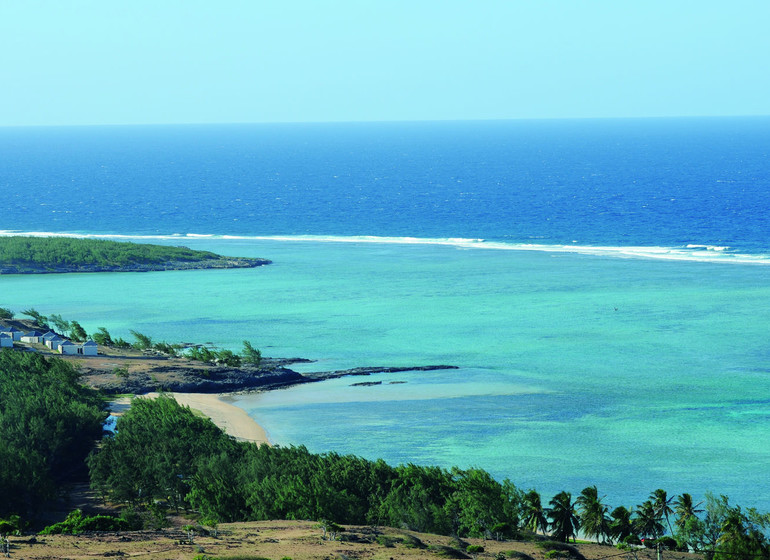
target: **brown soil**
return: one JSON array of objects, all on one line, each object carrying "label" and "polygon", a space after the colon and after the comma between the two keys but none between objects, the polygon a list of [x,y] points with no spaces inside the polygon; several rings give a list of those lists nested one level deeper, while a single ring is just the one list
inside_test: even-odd
[{"label": "brown soil", "polygon": [[[266,521],[262,522],[220,524],[217,537],[196,535],[192,545],[187,540],[187,535],[180,526],[160,531],[86,534],[73,536],[61,535],[29,537],[11,537],[11,558],[22,558],[26,560],[117,558],[136,558],[188,560],[203,554],[218,558],[237,557],[280,559],[284,558],[316,560],[348,559],[377,560],[412,559],[436,560],[443,557],[435,550],[426,547],[449,547],[455,549],[471,544],[484,546],[485,551],[477,555],[478,559],[492,559],[500,552],[514,551],[526,554],[535,560],[546,560],[545,551],[530,542],[505,541],[501,542],[466,538],[461,545],[449,537],[415,533],[397,529],[348,526],[342,537],[356,542],[338,540],[332,541],[322,540],[322,532],[317,523],[306,521]],[[625,553],[613,547],[594,544],[576,544],[576,548],[589,560],[601,560],[612,557],[633,560],[653,560],[657,557],[653,550],[638,549]],[[699,560],[701,556],[667,551],[662,556],[667,560]],[[405,536],[415,537],[427,548],[414,548],[400,542]]]}]

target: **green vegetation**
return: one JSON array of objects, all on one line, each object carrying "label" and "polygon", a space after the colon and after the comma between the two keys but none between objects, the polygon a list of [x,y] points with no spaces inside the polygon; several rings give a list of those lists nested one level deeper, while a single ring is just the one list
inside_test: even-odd
[{"label": "green vegetation", "polygon": [[13,311],[8,308],[6,308],[0,307],[0,319],[13,319],[15,315]]},{"label": "green vegetation", "polygon": [[59,359],[48,359],[40,354],[18,352],[7,349],[0,352],[0,462],[0,488],[4,497],[0,502],[0,515],[32,512],[47,499],[54,497],[60,484],[83,472],[84,459],[102,435],[102,425],[107,416],[103,402],[95,392],[79,384],[79,373],[68,363]]},{"label": "green vegetation", "polygon": [[243,350],[241,356],[243,362],[255,366],[259,366],[262,358],[260,350],[254,348],[252,344],[249,341],[245,340],[243,342]]},{"label": "green vegetation", "polygon": [[206,347],[191,347],[186,356],[193,360],[224,365],[230,367],[241,367],[241,357],[229,350],[210,349]]},{"label": "green vegetation", "polygon": [[[316,519],[327,536],[334,538],[343,531],[342,524],[381,525],[459,537],[451,547],[431,547],[438,556],[459,557],[483,552],[469,547],[460,537],[502,538],[529,534],[540,545],[546,558],[582,558],[567,542],[579,531],[600,542],[615,542],[624,548],[642,543],[653,548],[702,551],[709,560],[744,558],[770,558],[770,514],[731,505],[726,497],[707,494],[704,502],[695,502],[689,493],[671,497],[659,488],[638,506],[609,508],[594,485],[584,489],[574,501],[570,492],[559,492],[545,508],[536,490],[524,492],[509,481],[497,482],[484,470],[407,465],[396,466],[338,453],[311,454],[305,447],[272,447],[236,441],[214,425],[166,395],[154,400],[137,399],[98,448],[95,444],[103,434],[104,403],[95,392],[80,386],[78,373],[68,362],[34,353],[5,350],[0,353],[0,492],[0,535],[21,529],[18,514],[33,515],[68,482],[89,473],[92,485],[104,498],[130,506],[121,518],[103,516],[85,517],[77,511],[45,530],[49,533],[164,526],[167,507],[196,511],[201,523],[214,529],[222,522],[276,519]],[[383,545],[425,546],[418,538],[384,539]],[[549,534],[550,541],[527,530]]]},{"label": "green vegetation", "polygon": [[114,531],[137,530],[143,528],[141,523],[135,516],[133,519],[129,518],[100,515],[83,517],[81,510],[73,510],[64,521],[46,527],[39,533],[44,535],[51,534],[77,534],[89,531]]},{"label": "green vegetation", "polygon": [[173,261],[192,262],[211,260],[217,260],[221,257],[215,253],[194,250],[184,247],[109,241],[105,240],[52,237],[18,237],[0,237],[0,266],[44,268],[95,266],[106,267],[122,267],[141,264],[162,264]]},{"label": "green vegetation", "polygon": [[45,330],[49,330],[50,328],[47,317],[41,314],[33,308],[25,310],[21,313],[31,318],[36,325],[40,328]]}]

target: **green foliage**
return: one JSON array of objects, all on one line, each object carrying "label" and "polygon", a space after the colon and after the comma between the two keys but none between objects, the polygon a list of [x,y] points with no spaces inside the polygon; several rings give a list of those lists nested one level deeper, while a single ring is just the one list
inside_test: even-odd
[{"label": "green foliage", "polygon": [[132,345],[130,343],[119,337],[113,340],[112,344],[115,348],[124,349],[132,348]]},{"label": "green foliage", "polygon": [[130,410],[118,420],[115,435],[106,439],[101,449],[89,458],[93,486],[110,499],[139,505],[167,499],[174,506],[192,507],[200,512],[202,517],[224,522],[271,519],[333,519],[340,523],[359,524],[375,523],[447,534],[458,531],[462,534],[481,533],[500,523],[515,523],[506,516],[518,494],[512,484],[502,485],[478,469],[447,471],[437,467],[400,466],[394,468],[383,462],[332,453],[320,455],[310,453],[303,447],[282,448],[239,443],[226,436],[208,420],[198,417],[168,396],[154,400],[135,399]]},{"label": "green foliage", "polygon": [[4,320],[13,319],[15,315],[13,311],[8,308],[6,308],[0,307],[0,319],[6,319]]},{"label": "green foliage", "polygon": [[3,491],[3,499],[0,503],[0,515],[34,510],[56,493],[57,484],[74,476],[83,470],[83,461],[102,434],[102,425],[107,416],[103,402],[96,392],[79,384],[79,374],[71,364],[57,358],[47,358],[40,354],[16,352],[8,349],[0,352],[0,461],[0,487]]},{"label": "green foliage", "polygon": [[70,321],[64,320],[61,315],[55,314],[51,314],[48,318],[58,332],[62,334],[67,335],[70,330],[72,325]]},{"label": "green foliage", "polygon": [[124,379],[128,378],[129,374],[129,368],[128,364],[124,364],[123,366],[116,367],[112,370],[114,375],[120,378]]},{"label": "green foliage", "polygon": [[58,534],[77,534],[92,531],[117,531],[136,530],[141,529],[141,524],[133,523],[124,518],[104,515],[99,515],[87,517],[83,517],[81,510],[73,510],[64,521],[46,527],[39,533],[43,535]]},{"label": "green foliage", "polygon": [[121,267],[144,264],[163,264],[171,261],[194,262],[220,259],[219,255],[209,252],[192,250],[185,247],[180,247],[89,239],[18,237],[0,237],[0,266],[28,267],[54,269],[58,267],[96,266],[103,267]]},{"label": "green foliage", "polygon": [[243,342],[242,361],[247,364],[255,366],[259,366],[262,358],[260,350],[254,348],[252,344],[249,341],[245,340]]},{"label": "green foliage", "polygon": [[182,345],[171,344],[164,342],[154,343],[153,348],[158,351],[172,357],[176,357]]},{"label": "green foliage", "polygon": [[637,540],[639,540],[636,534],[636,529],[632,517],[632,512],[623,506],[619,506],[613,510],[610,516],[609,532],[612,538],[619,541],[624,541],[630,537],[633,537]]},{"label": "green foliage", "polygon": [[11,534],[20,534],[23,528],[23,524],[19,515],[11,515],[8,519],[4,519],[0,520],[0,536],[5,537]]},{"label": "green foliage", "polygon": [[152,348],[153,343],[151,337],[138,332],[134,330],[129,331],[136,340],[136,341],[133,345],[134,348],[141,350],[146,350]]},{"label": "green foliage", "polygon": [[80,342],[84,342],[87,340],[88,336],[85,330],[78,322],[74,320],[70,322],[71,326],[70,331],[70,336],[73,341]]},{"label": "green foliage", "polygon": [[585,560],[585,557],[581,554],[577,548],[564,542],[549,540],[537,542],[537,546],[545,551],[545,555],[550,558],[557,557],[566,557],[573,558],[577,560]]},{"label": "green foliage", "polygon": [[548,512],[548,516],[550,520],[549,526],[551,530],[551,536],[555,539],[559,541],[567,542],[570,538],[574,538],[579,527],[579,522],[575,510],[575,503],[573,503],[569,492],[563,491],[555,496],[549,503],[551,507]]},{"label": "green foliage", "polygon": [[443,558],[458,559],[466,559],[470,557],[462,551],[458,549],[452,547],[441,545],[429,545],[428,549],[434,553],[438,556]]},{"label": "green foliage", "polygon": [[[22,314],[30,317],[39,328],[47,330],[50,329],[48,322],[48,318],[37,311],[33,308],[29,308],[29,309],[22,311]],[[2,241],[1,237],[0,241]]]},{"label": "green foliage", "polygon": [[578,497],[576,501],[578,509],[580,526],[584,534],[588,537],[605,542],[610,533],[610,522],[608,514],[608,508],[601,501],[596,486],[592,486],[584,489]]},{"label": "green foliage", "polygon": [[109,332],[103,327],[99,327],[97,331],[92,334],[92,338],[97,344],[105,346],[113,346],[114,342]]},{"label": "green foliage", "polygon": [[520,560],[534,560],[533,557],[523,552],[510,550],[512,551],[506,551],[505,555],[510,558],[514,558]]},{"label": "green foliage", "polygon": [[634,521],[634,528],[636,533],[641,536],[654,539],[662,535],[664,531],[664,527],[662,523],[663,516],[662,513],[651,500],[647,500],[636,509]]},{"label": "green foliage", "polygon": [[483,546],[479,545],[469,545],[466,549],[467,552],[471,554],[477,554],[483,552],[485,550]]},{"label": "green foliage", "polygon": [[134,398],[130,409],[117,420],[115,435],[105,439],[101,449],[88,458],[92,485],[104,495],[113,500],[131,504],[151,506],[157,500],[166,499],[176,508],[187,504],[186,496],[190,490],[190,481],[196,471],[196,463],[203,458],[207,458],[233,446],[233,441],[209,420],[197,416],[187,407],[183,407],[170,397],[162,395],[156,399]]},{"label": "green foliage", "polygon": [[524,494],[523,498],[522,511],[524,527],[533,532],[541,531],[546,532],[548,526],[548,522],[545,508],[543,507],[541,497],[537,491],[533,489]]},{"label": "green foliage", "polygon": [[190,359],[210,363],[215,363],[231,367],[239,367],[241,364],[241,357],[228,350],[223,350],[211,349],[201,346],[190,347],[187,355]]}]

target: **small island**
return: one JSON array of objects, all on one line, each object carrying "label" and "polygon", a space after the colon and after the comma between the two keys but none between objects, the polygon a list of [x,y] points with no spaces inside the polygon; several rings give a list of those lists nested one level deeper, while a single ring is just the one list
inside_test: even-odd
[{"label": "small island", "polygon": [[8,236],[0,238],[0,274],[35,274],[101,272],[143,272],[169,270],[252,268],[272,263],[268,259],[223,256],[212,252],[193,250],[186,247],[80,238]]}]

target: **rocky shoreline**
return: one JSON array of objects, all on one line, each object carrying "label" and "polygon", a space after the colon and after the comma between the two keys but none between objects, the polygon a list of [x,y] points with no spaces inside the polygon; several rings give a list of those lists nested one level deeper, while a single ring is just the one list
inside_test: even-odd
[{"label": "rocky shoreline", "polygon": [[208,259],[193,261],[170,261],[159,263],[142,263],[122,265],[58,265],[54,267],[39,265],[21,264],[17,265],[11,264],[0,264],[0,275],[13,274],[50,274],[73,273],[120,272],[142,272],[184,270],[254,268],[272,263],[269,259],[238,257],[222,257],[215,259]]},{"label": "rocky shoreline", "polygon": [[[381,373],[412,372],[457,369],[457,366],[443,365],[389,367],[361,367],[344,370],[299,373],[286,366],[296,363],[308,363],[312,361],[300,358],[284,359],[266,358],[260,366],[229,367],[205,364],[184,359],[134,358],[110,358],[100,356],[91,358],[76,358],[85,383],[108,394],[143,394],[160,391],[182,393],[227,393],[274,390],[292,386],[349,376],[365,376]],[[126,368],[129,373],[119,376],[114,373],[118,367]]]}]

